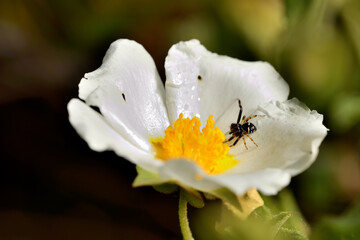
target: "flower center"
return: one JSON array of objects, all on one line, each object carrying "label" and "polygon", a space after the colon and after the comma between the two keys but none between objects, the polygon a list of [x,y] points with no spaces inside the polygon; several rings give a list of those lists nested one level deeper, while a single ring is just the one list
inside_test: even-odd
[{"label": "flower center", "polygon": [[197,116],[192,119],[188,118],[184,119],[181,113],[178,120],[173,121],[173,126],[170,125],[165,131],[165,137],[155,139],[151,140],[156,152],[156,157],[165,161],[174,158],[185,158],[196,163],[205,170],[204,171],[210,174],[216,174],[221,173],[233,167],[238,164],[238,160],[234,159],[228,152],[230,148],[222,142],[225,140],[225,136],[218,127],[214,127],[215,122],[212,115],[209,116],[205,127],[200,131],[201,122]]}]

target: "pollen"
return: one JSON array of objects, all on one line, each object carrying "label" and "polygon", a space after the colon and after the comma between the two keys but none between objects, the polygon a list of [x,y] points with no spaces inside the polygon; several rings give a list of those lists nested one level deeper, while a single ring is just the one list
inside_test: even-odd
[{"label": "pollen", "polygon": [[228,154],[230,147],[223,143],[225,139],[225,136],[218,127],[214,128],[215,122],[212,115],[209,116],[205,127],[200,132],[201,123],[198,117],[191,118],[183,118],[183,114],[180,114],[177,120],[165,130],[165,137],[153,139],[151,142],[155,149],[156,157],[164,161],[167,161],[171,159],[184,158],[197,164],[206,172],[209,174],[219,174],[233,167],[239,163],[232,155]]}]

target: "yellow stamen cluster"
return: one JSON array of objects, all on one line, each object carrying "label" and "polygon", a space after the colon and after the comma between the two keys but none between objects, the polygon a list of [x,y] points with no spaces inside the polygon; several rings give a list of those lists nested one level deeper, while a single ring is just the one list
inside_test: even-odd
[{"label": "yellow stamen cluster", "polygon": [[209,116],[205,127],[200,131],[201,122],[200,122],[199,118],[195,117],[193,119],[183,118],[183,114],[179,114],[179,119],[173,122],[173,126],[169,126],[165,131],[165,136],[166,137],[152,140],[152,143],[156,151],[156,157],[165,161],[170,159],[179,158],[185,158],[196,163],[204,169],[208,174],[216,174],[221,173],[229,169],[238,164],[238,161],[228,154],[229,146],[223,143],[225,136],[218,127],[214,127],[215,122],[213,119],[212,115]]}]

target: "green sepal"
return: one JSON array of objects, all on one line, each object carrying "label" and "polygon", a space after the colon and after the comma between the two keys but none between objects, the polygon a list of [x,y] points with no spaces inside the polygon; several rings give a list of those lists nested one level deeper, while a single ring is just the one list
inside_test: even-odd
[{"label": "green sepal", "polygon": [[202,196],[198,191],[191,189],[186,189],[182,188],[181,190],[185,197],[188,203],[192,206],[196,208],[201,208],[205,206],[204,200]]},{"label": "green sepal", "polygon": [[214,200],[218,199],[215,195],[205,192],[203,192],[204,198],[207,200]]},{"label": "green sepal", "polygon": [[241,207],[236,195],[233,192],[226,188],[221,188],[211,191],[209,191],[210,194],[222,200],[227,207],[234,209],[241,210]]},{"label": "green sepal", "polygon": [[167,194],[171,194],[177,191],[178,189],[178,185],[173,184],[169,183],[163,183],[165,184],[158,185],[154,185],[153,188],[157,191],[161,193]]},{"label": "green sepal", "polygon": [[155,173],[148,171],[138,166],[136,166],[136,169],[138,174],[133,182],[132,186],[134,187],[147,186],[155,185],[159,185],[165,182],[163,179],[161,179],[159,175]]}]

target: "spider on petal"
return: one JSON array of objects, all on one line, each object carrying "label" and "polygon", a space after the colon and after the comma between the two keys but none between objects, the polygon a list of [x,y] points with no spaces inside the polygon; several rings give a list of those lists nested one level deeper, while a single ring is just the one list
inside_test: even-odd
[{"label": "spider on petal", "polygon": [[245,147],[248,151],[248,148],[246,144],[245,137],[246,135],[258,148],[258,146],[255,142],[249,135],[256,131],[257,130],[256,126],[252,123],[247,121],[256,117],[263,117],[266,115],[254,115],[250,117],[246,118],[245,114],[242,119],[241,119],[242,113],[243,108],[242,107],[240,99],[238,99],[238,104],[240,109],[238,115],[237,122],[230,125],[230,131],[226,133],[231,135],[232,136],[223,142],[225,143],[229,142],[235,138],[236,138],[235,142],[231,145],[229,146],[231,147],[235,146],[242,137],[242,139]]}]

